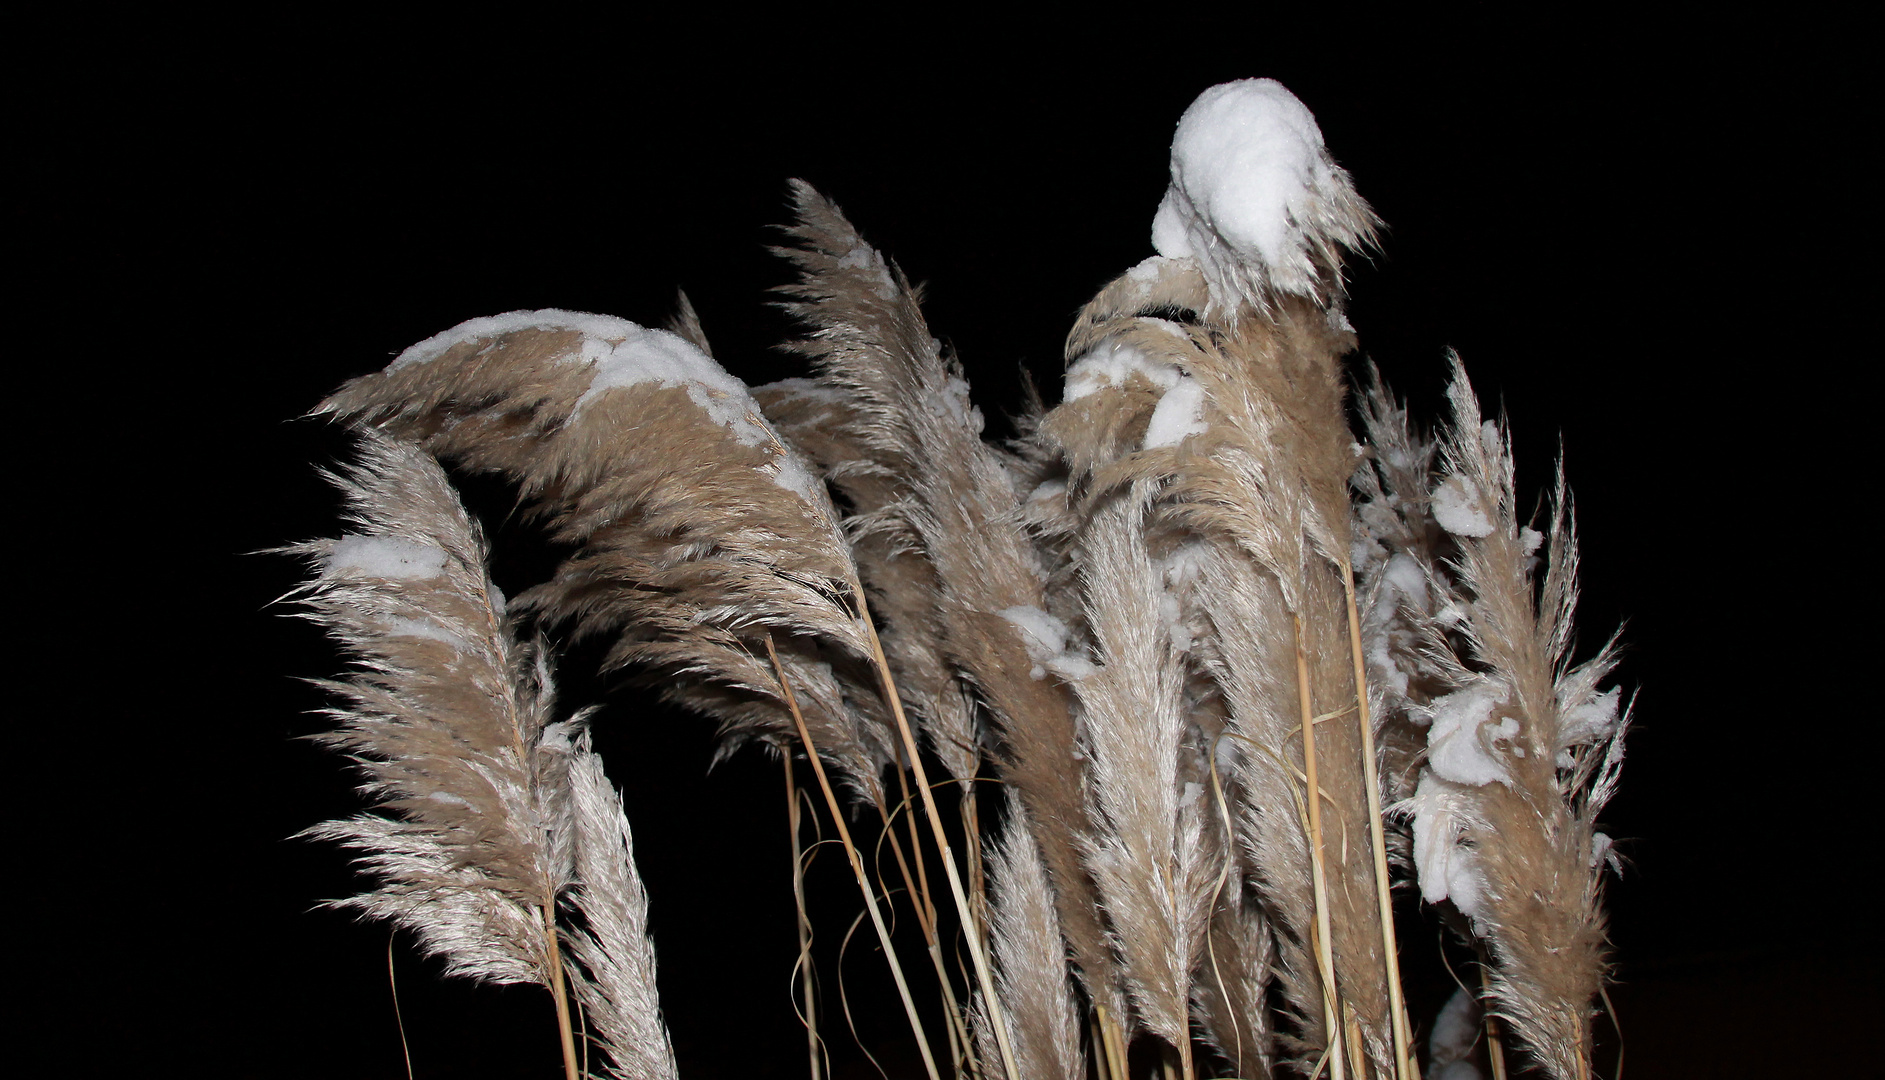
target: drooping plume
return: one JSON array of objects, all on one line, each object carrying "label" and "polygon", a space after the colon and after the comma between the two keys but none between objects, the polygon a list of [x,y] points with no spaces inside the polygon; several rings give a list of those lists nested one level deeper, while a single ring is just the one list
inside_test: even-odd
[{"label": "drooping plume", "polygon": [[350,381],[318,409],[411,437],[442,456],[511,478],[549,524],[552,539],[576,549],[549,581],[518,596],[518,606],[615,640],[605,664],[661,675],[664,694],[718,717],[731,746],[748,737],[795,743],[761,641],[772,633],[820,750],[847,781],[877,802],[879,770],[893,758],[881,700],[863,666],[870,653],[868,630],[854,606],[856,572],[822,483],[781,440],[743,385],[679,336],[609,317],[541,310],[473,320],[408,349],[384,371]]},{"label": "drooping plume", "polygon": [[555,901],[574,877],[574,814],[569,795],[571,724],[553,722],[549,671],[538,650],[513,638],[503,598],[487,577],[485,543],[435,462],[418,447],[368,433],[357,465],[334,479],[347,497],[350,534],[282,549],[311,561],[318,576],[293,594],[356,660],[361,670],[346,680],[320,682],[342,701],[329,712],[340,727],[321,739],[359,762],[374,812],[318,825],[307,833],[363,852],[361,863],[378,885],[363,895],[336,903],[414,930],[426,952],[444,957],[447,972],[497,983],[556,985]]},{"label": "drooping plume", "polygon": [[[499,983],[534,982],[553,991],[563,1017],[565,978],[585,1004],[620,1078],[672,1078],[674,1066],[654,995],[654,956],[645,931],[646,906],[618,802],[589,746],[583,714],[556,723],[549,668],[540,646],[519,642],[502,595],[487,575],[487,547],[435,460],[416,445],[365,431],[358,464],[334,480],[346,495],[354,534],[283,549],[313,562],[318,576],[294,594],[357,660],[363,670],[348,680],[323,682],[345,702],[330,712],[342,727],[322,740],[351,754],[369,776],[362,789],[382,812],[324,823],[306,833],[364,851],[363,865],[380,882],[374,891],[338,903],[416,931],[425,950],[445,958],[447,972]],[[569,940],[581,967],[564,963],[557,916],[560,903],[570,903],[585,919]]]}]

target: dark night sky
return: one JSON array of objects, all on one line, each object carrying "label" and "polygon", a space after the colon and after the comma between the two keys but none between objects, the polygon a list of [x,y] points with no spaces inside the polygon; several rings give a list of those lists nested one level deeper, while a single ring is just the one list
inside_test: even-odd
[{"label": "dark night sky", "polygon": [[[25,752],[35,775],[28,859],[55,876],[34,936],[53,949],[44,1047],[88,1061],[179,1062],[204,1075],[403,1075],[385,980],[386,931],[308,907],[351,887],[342,855],[287,836],[357,805],[341,763],[304,742],[320,697],[290,677],[331,674],[336,662],[313,630],[263,609],[295,580],[287,561],[242,553],[333,531],[334,499],[312,472],[346,443],[298,413],[412,342],[475,315],[551,305],[658,322],[685,287],[728,369],[754,383],[796,372],[765,290],[787,276],[766,252],[794,175],[834,196],[871,240],[929,287],[931,328],[960,351],[986,414],[1010,408],[1021,365],[1054,393],[1062,334],[1091,291],[1146,255],[1173,124],[1200,89],[1250,74],[1278,77],[1316,112],[1329,146],[1388,225],[1378,252],[1354,266],[1351,316],[1368,356],[1433,418],[1450,347],[1516,430],[1521,481],[1537,492],[1562,445],[1585,540],[1584,647],[1627,620],[1623,681],[1641,692],[1623,789],[1607,820],[1633,865],[1612,893],[1631,1071],[1640,1075],[1784,1075],[1817,1051],[1835,1068],[1879,992],[1859,974],[1880,948],[1866,927],[1861,658],[1843,617],[1868,561],[1854,435],[1863,305],[1859,257],[1877,234],[1850,142],[1875,138],[1855,103],[1868,81],[1760,21],[1525,25],[1462,15],[1440,25],[1377,25],[1361,44],[1345,23],[1219,22],[1183,48],[1154,24],[1071,38],[1050,26],[936,27],[908,42],[788,28],[689,26],[496,23],[452,33],[395,24],[117,27],[106,45],[81,26],[50,27],[9,88],[10,171],[27,181],[7,210],[24,247],[29,465],[18,479],[45,569],[27,588],[40,646],[15,657],[52,668]],[[601,747],[626,796],[654,906],[665,999],[687,1077],[794,1075],[801,1056],[785,1001],[792,938],[777,768],[753,756],[708,775],[709,726],[588,678],[581,653],[564,664],[569,702],[606,699]],[[530,993],[445,987],[401,944],[400,991],[421,1077],[553,1074],[546,1010]],[[878,967],[861,946],[845,969],[864,1024],[882,1010]],[[834,944],[856,904],[832,857],[825,932]]]}]

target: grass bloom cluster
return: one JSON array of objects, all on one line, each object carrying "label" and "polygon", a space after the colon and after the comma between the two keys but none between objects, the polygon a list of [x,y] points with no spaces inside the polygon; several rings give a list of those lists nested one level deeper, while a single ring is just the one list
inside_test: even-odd
[{"label": "grass bloom cluster", "polygon": [[[582,1066],[571,1031],[587,1030],[616,1076],[673,1076],[627,820],[577,713],[558,720],[539,627],[607,641],[606,668],[630,671],[719,725],[724,753],[755,742],[808,767],[842,843],[929,1076],[1041,1079],[1293,1075],[1413,1080],[1423,1068],[1472,1069],[1456,1035],[1491,1023],[1506,1050],[1559,1080],[1590,1076],[1591,1012],[1606,971],[1599,892],[1609,847],[1594,820],[1617,783],[1624,727],[1609,649],[1578,663],[1569,656],[1577,548],[1562,482],[1542,530],[1518,517],[1510,442],[1454,365],[1450,418],[1430,436],[1371,372],[1352,401],[1341,259],[1370,242],[1377,224],[1301,103],[1273,81],[1249,80],[1207,90],[1180,121],[1151,257],[1104,286],[1074,321],[1060,403],[1026,411],[1017,440],[989,442],[960,366],[929,332],[915,289],[824,196],[797,183],[784,306],[800,320],[810,376],[749,388],[722,369],[688,306],[664,329],[564,311],[519,312],[463,323],[343,387],[318,408],[361,432],[360,461],[341,477],[357,532],[292,548],[314,567],[301,598],[361,665],[339,683],[333,743],[363,763],[374,812],[312,830],[361,851],[375,889],[344,904],[412,929],[457,974],[550,989],[572,1078]],[[544,582],[507,602],[489,582],[484,545],[438,462],[510,480],[566,556]],[[1407,884],[1485,957],[1484,990],[1448,1006],[1439,1026],[1409,1014],[1397,961],[1395,886]],[[923,934],[926,958],[899,957],[887,929],[897,891]],[[891,851],[895,887],[872,871],[866,824]],[[807,990],[808,1069],[820,1075],[819,1024]]]}]

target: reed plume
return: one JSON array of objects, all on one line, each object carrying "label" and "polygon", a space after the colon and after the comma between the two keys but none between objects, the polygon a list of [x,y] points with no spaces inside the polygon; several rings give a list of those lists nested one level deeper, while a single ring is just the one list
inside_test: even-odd
[{"label": "reed plume", "polygon": [[[1383,936],[1385,881],[1371,859],[1370,739],[1361,729],[1347,630],[1345,583],[1350,564],[1348,481],[1354,461],[1345,422],[1340,357],[1354,347],[1342,313],[1338,250],[1371,236],[1373,217],[1297,121],[1307,116],[1298,103],[1274,111],[1279,86],[1258,83],[1211,90],[1186,115],[1173,148],[1173,183],[1153,234],[1160,252],[1105,288],[1081,314],[1068,341],[1067,397],[1042,423],[1042,434],[1062,452],[1076,499],[1093,508],[1129,485],[1153,492],[1154,530],[1167,550],[1183,550],[1205,583],[1189,602],[1193,660],[1214,679],[1237,754],[1237,823],[1268,918],[1247,921],[1279,936],[1283,990],[1297,1013],[1304,1054],[1341,1045],[1343,1029],[1353,1029],[1377,1066],[1393,1072],[1398,1054]],[[1271,198],[1273,191],[1241,192],[1200,166],[1194,120],[1207,127],[1225,113],[1282,113],[1281,150],[1314,180],[1315,197],[1291,210],[1292,231],[1254,236],[1237,221],[1238,200]]]},{"label": "reed plume", "polygon": [[320,740],[348,753],[368,776],[362,789],[378,812],[320,824],[304,834],[359,850],[376,889],[336,903],[415,931],[424,950],[445,959],[446,972],[495,983],[537,983],[553,992],[571,1076],[575,1062],[565,995],[566,973],[583,999],[625,991],[648,998],[638,1026],[609,1025],[604,1044],[619,1063],[634,1055],[647,1064],[619,1076],[669,1076],[673,1068],[652,999],[653,962],[639,910],[592,916],[606,941],[577,937],[587,974],[563,964],[556,920],[559,900],[573,899],[587,913],[587,895],[641,895],[623,824],[614,846],[598,844],[593,791],[601,768],[582,733],[584,715],[553,722],[554,692],[542,647],[518,641],[504,599],[487,576],[487,547],[435,461],[416,446],[366,431],[357,464],[333,479],[348,499],[347,521],[359,532],[282,549],[311,561],[318,575],[294,594],[363,668],[350,679],[319,681],[344,702],[329,712],[342,726]]},{"label": "reed plume", "polygon": [[[787,230],[795,246],[775,249],[796,266],[800,281],[780,289],[793,299],[781,305],[804,323],[811,334],[790,347],[813,360],[817,376],[755,391],[763,403],[786,415],[803,414],[805,400],[822,404],[810,421],[780,426],[815,450],[812,459],[848,504],[845,523],[897,682],[947,771],[958,780],[972,778],[978,769],[980,744],[968,690],[947,659],[942,614],[945,587],[940,566],[978,522],[1014,504],[1013,492],[998,471],[989,471],[979,436],[983,424],[958,365],[946,360],[922,317],[919,298],[900,273],[862,239],[836,206],[801,181],[791,185],[799,222]],[[937,514],[938,502],[964,506],[960,514]]]},{"label": "reed plume", "polygon": [[1088,861],[1109,921],[1110,937],[1139,1022],[1178,1049],[1186,1076],[1192,1071],[1189,1020],[1192,976],[1201,959],[1223,848],[1200,783],[1180,777],[1181,758],[1198,737],[1184,710],[1184,671],[1160,608],[1167,584],[1147,549],[1144,531],[1145,500],[1130,490],[1095,510],[1081,540],[1082,584],[1098,662],[1073,684],[1081,707],[1093,804]]},{"label": "reed plume", "polygon": [[[1023,804],[1011,788],[1006,803],[1006,825],[999,840],[992,840],[989,861],[993,890],[989,903],[990,940],[997,972],[998,1004],[1005,1012],[1015,1051],[1017,1077],[1044,1080],[1085,1080],[1088,1065],[1080,1047],[1080,1019],[1067,970],[1066,947],[1059,929],[1055,895]],[[976,1033],[985,1070],[992,1079],[1000,1060],[985,1013],[989,1003],[977,1000]]]},{"label": "reed plume", "polygon": [[344,703],[328,712],[341,726],[318,740],[352,755],[367,775],[362,790],[381,812],[318,825],[307,834],[366,852],[362,865],[383,884],[372,892],[337,903],[412,929],[428,952],[445,958],[448,973],[501,983],[534,982],[548,987],[556,949],[547,929],[556,897],[573,880],[573,811],[568,798],[570,725],[551,722],[552,692],[540,652],[508,634],[504,601],[486,576],[484,543],[434,462],[414,446],[368,435],[355,466],[331,478],[347,496],[347,523],[358,532],[283,549],[312,563],[318,575],[293,595],[362,667],[351,679],[317,681]]},{"label": "reed plume", "polygon": [[1193,1015],[1197,1022],[1199,1037],[1209,1043],[1232,1067],[1234,1076],[1265,1077],[1273,1075],[1275,1038],[1272,1008],[1266,1000],[1278,959],[1275,936],[1268,925],[1263,905],[1245,884],[1249,872],[1233,867],[1213,912],[1206,957],[1193,989]]},{"label": "reed plume", "polygon": [[818,747],[846,783],[881,805],[881,772],[896,757],[885,708],[869,678],[870,633],[855,605],[856,571],[822,484],[781,440],[743,385],[679,336],[602,316],[543,310],[476,319],[409,348],[384,371],[352,380],[316,410],[399,433],[467,467],[508,476],[548,522],[551,539],[575,548],[550,579],[517,597],[518,608],[614,640],[604,666],[658,674],[664,695],[719,718],[726,753],[750,738],[788,746],[796,742],[761,641],[772,633]]},{"label": "reed plume", "polygon": [[[1589,1076],[1590,1010],[1605,973],[1604,918],[1597,898],[1609,845],[1594,820],[1615,787],[1628,717],[1619,717],[1619,691],[1597,688],[1616,663],[1611,644],[1583,663],[1570,663],[1571,617],[1576,601],[1576,541],[1560,469],[1548,531],[1541,533],[1519,523],[1510,441],[1499,424],[1486,422],[1457,358],[1448,394],[1452,409],[1427,507],[1454,552],[1428,583],[1445,599],[1440,613],[1428,625],[1425,653],[1446,671],[1446,692],[1417,707],[1427,726],[1426,755],[1415,792],[1398,809],[1412,819],[1414,858],[1423,898],[1450,901],[1491,953],[1486,1009],[1517,1035],[1537,1065],[1562,1080]],[[1543,579],[1535,579],[1542,546]]]},{"label": "reed plume", "polygon": [[587,732],[579,736],[569,776],[576,829],[576,885],[565,901],[580,923],[564,931],[567,952],[580,966],[581,976],[573,982],[593,1031],[591,1036],[610,1057],[610,1075],[620,1080],[673,1080],[678,1075],[666,1031],[660,1022],[654,955],[648,932],[648,899],[633,862],[632,839],[620,797],[605,775],[600,757],[591,751]]},{"label": "reed plume", "polygon": [[[357,534],[293,547],[319,571],[298,594],[361,663],[325,740],[357,756],[377,811],[309,830],[359,850],[378,887],[343,904],[409,928],[457,974],[552,989],[573,1076],[567,982],[618,1077],[673,1077],[627,820],[578,715],[555,722],[547,658],[515,628],[524,616],[609,640],[606,668],[631,670],[721,723],[723,755],[748,742],[806,749],[932,1078],[940,1075],[837,787],[889,817],[886,770],[911,771],[951,888],[976,983],[959,1009],[913,816],[910,860],[890,833],[936,967],[958,1076],[1083,1078],[1082,1003],[1092,1006],[1094,1065],[1125,1080],[1132,1034],[1163,1040],[1191,1080],[1195,1039],[1248,1075],[1416,1077],[1396,958],[1389,865],[1441,904],[1490,959],[1483,1005],[1558,1080],[1589,1076],[1589,1006],[1606,973],[1599,886],[1609,847],[1594,821],[1617,784],[1627,713],[1606,680],[1616,653],[1570,661],[1578,554],[1561,470],[1545,532],[1518,521],[1510,438],[1487,421],[1455,359],[1449,426],[1429,438],[1369,368],[1360,383],[1361,442],[1348,426],[1342,254],[1370,244],[1376,223],[1299,101],[1267,79],[1213,87],[1180,120],[1150,257],[1098,291],[1068,333],[1063,400],[1049,411],[1032,395],[1009,447],[988,445],[960,365],[929,332],[918,291],[824,196],[795,181],[786,301],[813,373],[749,390],[717,365],[687,297],[665,332],[602,316],[538,310],[473,320],[408,349],[385,370],[350,382],[318,408],[362,427],[362,460],[340,478]],[[568,554],[544,582],[507,604],[486,575],[483,541],[430,454],[510,479]],[[934,757],[960,786],[971,868],[965,889],[904,702]],[[1004,786],[1003,832],[981,837],[974,786],[992,771]],[[1449,1005],[1431,1064],[1456,1067],[1471,998]]]},{"label": "reed plume", "polygon": [[780,251],[800,269],[785,306],[807,324],[812,334],[793,346],[816,363],[816,382],[765,395],[769,407],[828,422],[798,438],[833,455],[821,460],[829,480],[852,504],[851,526],[866,582],[886,605],[884,643],[899,681],[928,722],[931,744],[956,776],[973,776],[975,759],[974,710],[985,708],[996,724],[1001,771],[1025,801],[1057,900],[1060,921],[1090,996],[1119,1016],[1119,989],[1079,847],[1086,802],[1077,773],[1065,766],[1077,752],[1071,701],[1058,678],[1049,679],[1040,663],[1058,654],[1065,637],[1047,629],[1043,564],[1024,522],[1021,499],[1005,458],[981,440],[982,421],[957,364],[945,356],[923,320],[916,292],[827,200],[802,183],[794,186],[799,222],[787,231],[797,245]]},{"label": "reed plume", "polygon": [[[1457,612],[1445,608],[1450,588],[1443,554],[1448,536],[1433,519],[1430,501],[1438,444],[1414,423],[1405,405],[1389,390],[1372,364],[1363,369],[1358,402],[1365,459],[1354,475],[1355,515],[1353,558],[1360,592],[1368,681],[1381,747],[1383,796],[1393,803],[1412,797],[1426,746],[1425,706],[1447,689],[1450,664],[1428,650],[1432,627],[1457,621]],[[1412,874],[1410,838],[1397,832],[1397,864]]]}]

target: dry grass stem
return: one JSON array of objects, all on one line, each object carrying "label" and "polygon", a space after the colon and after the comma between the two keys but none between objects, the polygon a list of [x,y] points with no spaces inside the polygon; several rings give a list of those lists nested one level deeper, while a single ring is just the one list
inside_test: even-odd
[{"label": "dry grass stem", "polygon": [[798,710],[794,693],[776,651],[768,638],[767,651],[778,678],[781,691],[818,782],[867,907],[867,911],[890,968],[928,1074],[931,1080],[940,1079],[920,1020],[859,851],[851,839],[843,810],[827,777],[802,715]]},{"label": "dry grass stem", "polygon": [[796,925],[799,949],[797,965],[802,995],[801,1020],[806,1028],[810,1080],[821,1080],[823,1073],[823,1052],[818,1030],[815,984],[811,953],[811,925],[806,905],[803,856],[801,844],[801,808],[793,758],[789,752],[781,752],[781,758],[787,801],[787,818],[791,839],[791,852],[793,864],[793,889],[797,918]]}]

